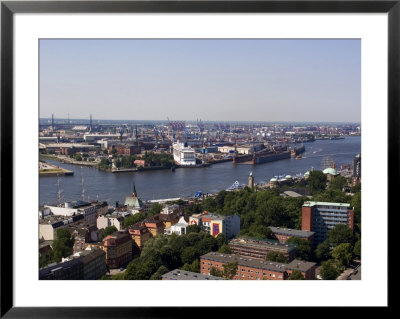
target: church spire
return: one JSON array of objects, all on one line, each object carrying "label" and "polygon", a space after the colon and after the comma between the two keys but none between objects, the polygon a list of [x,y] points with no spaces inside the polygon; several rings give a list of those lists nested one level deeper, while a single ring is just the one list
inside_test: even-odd
[{"label": "church spire", "polygon": [[136,188],[135,187],[135,183],[133,183],[133,190],[132,197],[137,197]]}]

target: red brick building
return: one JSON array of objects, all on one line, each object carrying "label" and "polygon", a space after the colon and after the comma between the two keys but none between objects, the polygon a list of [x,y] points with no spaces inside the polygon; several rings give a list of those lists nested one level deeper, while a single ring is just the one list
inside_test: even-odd
[{"label": "red brick building", "polygon": [[109,268],[118,268],[132,260],[132,246],[133,242],[131,237],[127,231],[118,231],[104,238],[103,243],[103,249],[106,253],[106,263]]},{"label": "red brick building", "polygon": [[286,244],[274,241],[265,240],[261,240],[242,238],[235,238],[230,241],[229,245],[233,253],[246,257],[264,260],[269,252],[274,252],[282,254],[288,261],[292,261],[296,256],[296,248],[294,245]]},{"label": "red brick building", "polygon": [[311,280],[315,279],[315,273],[316,263],[309,262],[298,260],[294,260],[289,263],[282,263],[265,261],[257,259],[241,257],[241,256],[230,254],[223,254],[214,252],[210,252],[200,257],[200,273],[206,275],[210,275],[211,268],[213,267],[219,270],[223,270],[223,265],[228,263],[237,262],[238,264],[236,275],[232,280],[287,280],[292,272],[295,270],[299,270],[305,278]]},{"label": "red brick building", "polygon": [[273,227],[269,226],[270,231],[271,230],[273,237],[277,239],[278,241],[282,243],[286,243],[287,240],[292,237],[295,237],[307,240],[311,243],[313,243],[315,233],[310,231],[302,230],[291,229],[278,227]]}]

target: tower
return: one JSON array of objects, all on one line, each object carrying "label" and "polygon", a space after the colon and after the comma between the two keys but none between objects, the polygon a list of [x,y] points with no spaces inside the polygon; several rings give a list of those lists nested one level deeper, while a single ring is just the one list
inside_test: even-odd
[{"label": "tower", "polygon": [[251,171],[248,179],[248,187],[252,189],[253,187],[254,189],[254,178],[252,174],[252,173]]}]

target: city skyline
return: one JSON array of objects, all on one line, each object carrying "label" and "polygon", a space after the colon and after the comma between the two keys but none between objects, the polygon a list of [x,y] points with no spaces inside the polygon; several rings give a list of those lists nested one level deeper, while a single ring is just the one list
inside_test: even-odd
[{"label": "city skyline", "polygon": [[59,118],[80,119],[94,115],[93,119],[159,121],[169,120],[244,122],[332,122],[361,123],[361,40],[276,40],[256,39],[211,40],[207,39],[187,40],[133,40],[120,40],[40,40],[40,118],[51,118],[52,114]]}]

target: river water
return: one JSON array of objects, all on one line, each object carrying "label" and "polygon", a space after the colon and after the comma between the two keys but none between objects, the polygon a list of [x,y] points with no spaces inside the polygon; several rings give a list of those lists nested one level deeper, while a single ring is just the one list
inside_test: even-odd
[{"label": "river water", "polygon": [[[160,170],[140,172],[113,173],[101,171],[95,168],[83,167],[46,160],[61,167],[74,171],[74,176],[60,176],[60,187],[63,201],[78,200],[82,198],[82,175],[84,180],[85,200],[106,200],[113,206],[116,201],[123,203],[126,196],[130,195],[134,184],[139,197],[146,200],[171,198],[191,196],[199,190],[205,193],[215,193],[229,187],[236,181],[242,184],[247,184],[250,172],[253,173],[255,183],[260,183],[268,181],[275,175],[290,175],[303,174],[312,168],[320,170],[324,159],[328,157],[334,161],[337,168],[344,164],[352,164],[355,156],[361,152],[361,137],[354,136],[338,140],[318,140],[314,142],[305,143],[306,150],[302,155],[303,159],[287,159],[258,165],[234,164],[230,162],[215,164],[205,168],[178,168],[173,172],[169,170]],[[57,177],[39,177],[39,184],[40,193],[39,198],[40,205],[57,203],[58,197]]]}]

